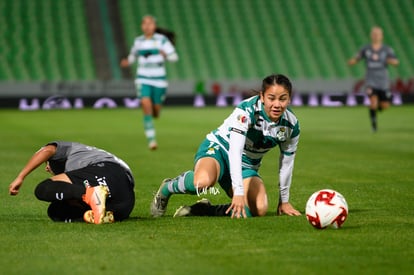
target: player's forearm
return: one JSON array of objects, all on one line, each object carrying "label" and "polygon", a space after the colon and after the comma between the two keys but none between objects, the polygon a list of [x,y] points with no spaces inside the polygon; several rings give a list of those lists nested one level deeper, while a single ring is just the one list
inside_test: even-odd
[{"label": "player's forearm", "polygon": [[294,161],[295,155],[292,155],[288,156],[281,153],[280,157],[279,172],[279,191],[280,199],[281,203],[285,203],[289,201],[289,196],[290,188],[292,180],[293,169],[294,165]]},{"label": "player's forearm", "polygon": [[395,66],[399,65],[399,60],[395,58],[388,58],[387,60],[387,64]]},{"label": "player's forearm", "polygon": [[167,55],[166,56],[167,61],[171,62],[175,62],[178,61],[179,58],[177,53],[174,52],[174,53]]},{"label": "player's forearm", "polygon": [[350,59],[349,59],[347,63],[351,66],[356,64],[357,62],[358,64],[358,59],[356,58],[352,58]]},{"label": "player's forearm", "polygon": [[34,154],[19,174],[17,178],[19,178],[22,180],[34,170],[40,166],[41,164],[45,162],[51,157],[55,154],[56,150],[54,146],[49,145],[42,148]]}]

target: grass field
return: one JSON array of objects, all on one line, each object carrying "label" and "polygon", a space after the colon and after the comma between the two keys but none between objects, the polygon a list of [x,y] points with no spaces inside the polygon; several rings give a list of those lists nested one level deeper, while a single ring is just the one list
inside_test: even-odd
[{"label": "grass field", "polygon": [[[162,179],[176,175],[191,168],[195,151],[207,132],[217,127],[230,112],[230,108],[165,108],[157,124],[160,149],[154,152],[148,151],[142,129],[141,111],[124,109],[21,112],[12,110],[0,110],[0,173],[1,177],[0,208],[0,274],[410,274],[414,268],[414,106],[393,107],[379,116],[379,133],[370,132],[367,109],[363,107],[345,108],[293,108],[301,122],[301,140],[296,160],[290,202],[303,212],[307,198],[315,191],[324,188],[336,189],[346,197],[351,212],[342,229],[316,230],[309,225],[304,215],[298,217],[274,216],[277,203],[277,150],[271,151],[265,158],[260,172],[266,184],[270,203],[270,211],[266,217],[237,220],[226,218],[189,217],[178,219],[171,218],[178,205],[193,203],[198,198],[186,195],[172,197],[166,217],[154,219],[149,216],[149,204]],[[42,168],[29,175],[17,198],[8,195],[8,186],[29,158],[42,144],[56,139],[77,141],[103,148],[114,153],[129,163],[136,177],[136,205],[130,220],[109,225],[69,224],[51,222],[46,215],[47,203],[36,200],[33,194],[35,185],[48,176]],[[229,202],[222,191],[220,195],[206,195],[213,203]]]}]

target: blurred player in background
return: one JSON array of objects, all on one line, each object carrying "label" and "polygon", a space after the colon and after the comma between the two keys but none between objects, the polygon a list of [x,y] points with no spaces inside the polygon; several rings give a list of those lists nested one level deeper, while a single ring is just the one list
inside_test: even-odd
[{"label": "blurred player in background", "polygon": [[29,174],[43,163],[46,163],[46,171],[52,174],[51,178],[45,180],[38,184],[35,190],[36,197],[40,200],[51,202],[48,208],[48,215],[52,220],[65,222],[84,221],[97,224],[114,222],[114,220],[122,220],[128,218],[135,204],[134,181],[131,171],[127,164],[115,156],[101,149],[74,142],[53,141],[49,143],[36,152],[9,187],[9,195],[17,195],[25,179]]},{"label": "blurred player in background", "polygon": [[369,113],[373,132],[377,132],[377,110],[380,111],[389,107],[391,98],[390,85],[389,77],[387,67],[389,65],[397,66],[399,62],[392,48],[383,44],[383,30],[379,27],[376,26],[371,29],[370,37],[371,35],[371,44],[363,46],[355,56],[348,61],[348,65],[354,65],[364,58],[366,65],[366,71],[365,82],[366,90],[370,100]]},{"label": "blurred player in background", "polygon": [[144,125],[145,133],[148,143],[149,149],[154,150],[157,148],[156,133],[154,126],[153,119],[159,116],[162,104],[165,99],[168,83],[167,84],[165,61],[175,62],[179,59],[174,46],[168,38],[164,35],[156,32],[156,19],[151,16],[144,16],[141,23],[143,35],[136,38],[130,51],[129,57],[121,60],[121,67],[125,68],[137,61],[138,65],[135,83],[138,95],[140,99],[144,117]]},{"label": "blurred player in background", "polygon": [[263,80],[261,90],[257,95],[243,101],[230,115],[219,128],[209,133],[200,146],[196,154],[194,171],[187,171],[175,178],[164,180],[155,196],[151,205],[151,212],[154,217],[165,215],[168,201],[172,194],[189,194],[196,195],[218,182],[232,200],[231,204],[221,205],[212,205],[205,199],[192,206],[183,206],[176,211],[174,217],[191,215],[200,216],[227,216],[235,217],[262,216],[266,214],[268,207],[267,195],[264,183],[258,173],[262,158],[266,152],[279,145],[280,150],[279,167],[279,199],[278,214],[301,215],[289,202],[289,195],[295,156],[300,132],[298,120],[294,114],[287,108],[290,102],[292,89],[291,81],[283,75],[270,75]]}]

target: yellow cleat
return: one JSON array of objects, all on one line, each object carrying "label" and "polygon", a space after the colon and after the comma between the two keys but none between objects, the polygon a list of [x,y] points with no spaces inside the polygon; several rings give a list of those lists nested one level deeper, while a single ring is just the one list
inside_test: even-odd
[{"label": "yellow cleat", "polygon": [[101,224],[106,214],[106,206],[105,206],[107,195],[108,197],[108,191],[106,187],[98,185],[93,187],[88,186],[86,189],[86,193],[83,197],[83,201],[88,204],[91,208],[93,213],[94,221],[93,223],[97,224]]},{"label": "yellow cleat", "polygon": [[[104,216],[102,219],[101,224],[110,223],[114,223],[115,219],[112,211],[106,211]],[[85,212],[83,217],[85,222],[88,223],[95,223],[94,219],[94,215],[92,210],[89,210]]]}]

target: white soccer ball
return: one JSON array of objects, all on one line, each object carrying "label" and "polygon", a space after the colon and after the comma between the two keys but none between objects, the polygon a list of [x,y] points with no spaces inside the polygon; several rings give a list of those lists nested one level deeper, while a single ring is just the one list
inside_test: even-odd
[{"label": "white soccer ball", "polygon": [[307,202],[306,207],[306,215],[307,219],[312,226],[318,229],[323,229],[331,225],[334,228],[340,228],[345,221],[348,215],[348,206],[346,201],[343,195],[338,192],[334,190],[328,189],[324,189],[316,192],[311,195]]}]

